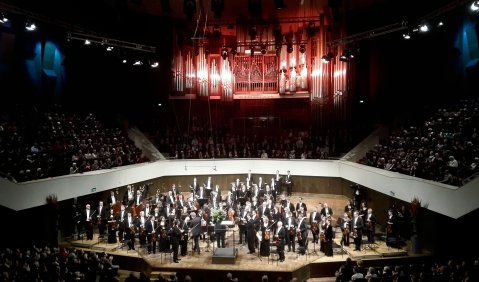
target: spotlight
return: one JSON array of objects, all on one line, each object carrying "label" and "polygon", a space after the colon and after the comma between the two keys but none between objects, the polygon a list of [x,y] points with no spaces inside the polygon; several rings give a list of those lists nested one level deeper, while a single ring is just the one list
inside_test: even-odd
[{"label": "spotlight", "polygon": [[113,51],[114,47],[113,46],[109,46],[105,48],[107,49],[105,50],[109,51]]},{"label": "spotlight", "polygon": [[0,23],[7,23],[9,20],[4,14],[3,12],[0,12]]},{"label": "spotlight", "polygon": [[224,59],[222,60],[226,60],[228,57],[228,51],[226,47],[223,47],[221,54],[221,57]]},{"label": "spotlight", "polygon": [[154,61],[150,62],[150,67],[153,68],[158,68],[159,67],[159,63],[157,61]]},{"label": "spotlight", "polygon": [[261,47],[261,54],[263,54],[263,55],[267,53],[267,48],[265,44],[262,44]]},{"label": "spotlight", "polygon": [[140,60],[136,60],[133,62],[133,66],[142,66],[143,64],[144,63]]},{"label": "spotlight", "polygon": [[322,56],[322,62],[325,63],[329,63],[334,57],[334,55],[330,52],[327,54]]},{"label": "spotlight", "polygon": [[299,49],[300,53],[305,53],[306,49],[305,45],[303,44],[301,44]]},{"label": "spotlight", "polygon": [[85,38],[84,45],[91,45],[91,41],[87,39],[86,40]]},{"label": "spotlight", "polygon": [[411,37],[409,33],[405,33],[402,35],[405,40],[409,40]]},{"label": "spotlight", "polygon": [[352,52],[348,49],[345,49],[339,59],[340,61],[345,62],[349,62],[353,57],[354,59],[354,56]]},{"label": "spotlight", "polygon": [[286,6],[284,2],[284,0],[275,0],[275,6],[277,10],[281,10],[285,8],[286,8]]},{"label": "spotlight", "polygon": [[293,47],[292,42],[288,42],[287,45],[287,51],[288,53],[292,53],[293,51]]},{"label": "spotlight", "polygon": [[470,7],[470,10],[474,12],[478,12],[479,10],[479,1],[473,1]]},{"label": "spotlight", "polygon": [[29,31],[35,31],[37,28],[35,24],[35,23],[28,21],[27,20],[25,27],[26,30]]}]

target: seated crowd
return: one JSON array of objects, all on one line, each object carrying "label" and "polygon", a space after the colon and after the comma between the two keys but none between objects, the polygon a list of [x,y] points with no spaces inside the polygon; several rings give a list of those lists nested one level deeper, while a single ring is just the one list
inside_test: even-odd
[{"label": "seated crowd", "polygon": [[162,153],[174,159],[198,159],[221,158],[270,158],[293,159],[328,159],[330,155],[329,141],[327,136],[314,136],[310,130],[305,130],[295,129],[285,130],[280,134],[276,134],[261,136],[252,134],[246,136],[234,133],[233,131],[226,127],[212,134],[208,128],[200,126],[194,126],[191,133],[188,134],[174,130],[158,134],[155,141],[156,145]]},{"label": "seated crowd", "polygon": [[378,267],[373,266],[365,267],[365,261],[360,259],[353,262],[352,258],[347,258],[345,262],[336,272],[336,282],[370,281],[385,282],[391,281],[392,282],[433,282],[440,281],[461,282],[478,281],[479,277],[479,260],[457,259],[435,259],[430,262],[407,264],[387,265]]},{"label": "seated crowd", "polygon": [[18,248],[13,249],[7,248],[0,250],[0,281],[97,281],[101,282],[108,281],[120,281],[114,280],[117,276],[119,267],[113,263],[113,256],[101,253],[85,251],[78,249],[73,249],[50,247],[49,246],[41,247],[32,246],[31,248],[20,249]]},{"label": "seated crowd", "polygon": [[67,111],[60,105],[56,105],[51,108],[43,111],[36,108],[29,108],[25,106],[18,106],[14,112],[4,110],[0,122],[0,171],[4,176],[12,178],[16,181],[20,182],[103,169],[138,163],[148,161],[142,153],[120,128],[113,126],[107,126],[93,113],[84,114]]},{"label": "seated crowd", "polygon": [[367,155],[358,162],[371,166],[443,183],[456,186],[462,185],[473,175],[479,171],[479,126],[479,117],[479,100],[461,100],[459,104],[447,108],[439,109],[435,112],[420,125],[406,126],[394,131],[366,154]]}]

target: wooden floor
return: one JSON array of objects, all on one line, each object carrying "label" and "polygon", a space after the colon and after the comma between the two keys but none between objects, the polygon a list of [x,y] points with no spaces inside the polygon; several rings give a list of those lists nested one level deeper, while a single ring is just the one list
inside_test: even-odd
[{"label": "wooden floor", "polygon": [[[332,257],[328,257],[319,251],[319,245],[312,244],[312,237],[310,233],[308,248],[306,255],[299,255],[293,252],[285,252],[285,262],[278,262],[276,257],[258,257],[258,251],[254,254],[248,254],[247,245],[238,245],[238,229],[236,225],[227,232],[226,247],[237,250],[237,254],[232,263],[213,263],[213,255],[216,250],[215,244],[207,240],[200,243],[201,255],[191,253],[192,244],[189,244],[187,256],[181,257],[180,263],[173,263],[169,255],[161,254],[148,254],[146,250],[137,245],[135,252],[117,244],[110,244],[98,240],[98,235],[95,235],[93,240],[76,240],[69,242],[72,247],[81,248],[114,254],[119,261],[129,258],[140,260],[146,264],[141,271],[147,272],[154,276],[160,273],[192,273],[193,276],[206,270],[220,271],[222,275],[228,272],[236,273],[251,272],[264,273],[270,275],[277,273],[290,273],[291,277],[300,277],[304,280],[313,281],[326,281],[324,280],[310,280],[314,279],[334,276],[334,271],[349,257],[354,260],[376,260],[416,256],[411,254],[409,244],[403,247],[397,248],[388,247],[381,239],[381,233],[378,229],[376,243],[371,245],[364,244],[361,251],[354,251],[354,244],[348,247],[340,245],[341,231],[337,227],[334,242],[334,253]],[[303,197],[303,202],[307,203],[308,213],[316,204],[327,202],[333,209],[333,227],[337,216],[342,214],[348,198],[342,196],[310,194],[301,194],[293,194],[291,199],[294,204],[299,197]],[[129,269],[128,265],[120,265],[120,269]],[[426,251],[418,256],[429,255]],[[331,265],[326,268],[326,264]],[[285,278],[289,278],[286,274]]]}]

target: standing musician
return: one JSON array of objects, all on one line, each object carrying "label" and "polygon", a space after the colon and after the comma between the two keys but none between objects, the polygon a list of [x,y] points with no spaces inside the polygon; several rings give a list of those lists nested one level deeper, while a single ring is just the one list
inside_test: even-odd
[{"label": "standing musician", "polygon": [[323,204],[323,208],[321,210],[321,215],[322,217],[326,217],[327,218],[332,216],[333,215],[333,211],[331,207],[330,208],[326,202],[324,203]]},{"label": "standing musician", "polygon": [[84,229],[86,232],[87,240],[92,240],[93,238],[93,225],[94,225],[92,216],[97,212],[95,211],[91,211],[90,206],[90,204],[86,204],[85,209],[83,212],[82,218],[84,223]]},{"label": "standing musician", "polygon": [[118,223],[118,240],[119,238],[120,242],[123,242],[124,237],[123,236],[126,229],[125,222],[124,222],[127,217],[127,213],[125,207],[125,205],[121,204],[120,211],[118,214],[116,219]]},{"label": "standing musician", "polygon": [[133,217],[131,212],[128,212],[124,222],[125,229],[124,236],[124,241],[127,241],[128,246],[130,251],[135,249],[134,246],[135,235],[136,221]]},{"label": "standing musician", "polygon": [[288,196],[287,198],[282,201],[282,205],[285,210],[287,208],[290,212],[294,214],[295,212],[295,206],[291,201],[290,197]]},{"label": "standing musician", "polygon": [[225,248],[225,241],[226,229],[226,225],[223,225],[222,222],[224,219],[222,214],[220,214],[217,218],[215,224],[215,235],[217,243],[217,247],[220,248]]},{"label": "standing musician", "polygon": [[201,217],[197,216],[196,213],[192,212],[190,214],[191,219],[191,223],[190,224],[193,240],[193,248],[192,253],[196,252],[200,255],[199,239],[201,231]]},{"label": "standing musician", "polygon": [[267,217],[263,216],[263,221],[260,227],[262,240],[261,239],[260,246],[260,256],[269,256],[270,254],[270,243],[272,231],[271,232],[269,220]]},{"label": "standing musician", "polygon": [[170,249],[170,240],[168,236],[168,232],[169,228],[167,225],[166,220],[166,218],[162,216],[160,219],[158,226],[159,242],[159,251],[162,252],[166,250]]},{"label": "standing musician", "polygon": [[105,234],[106,227],[106,223],[108,219],[108,214],[107,210],[103,205],[103,201],[99,201],[99,206],[97,207],[97,211],[96,215],[97,217],[97,221],[99,232],[100,239],[101,238],[103,238]]},{"label": "standing musician", "polygon": [[242,209],[239,214],[239,221],[238,225],[239,231],[239,244],[242,244],[246,242],[247,235],[246,224],[248,219],[247,218],[251,209],[250,202],[248,201]]},{"label": "standing musician", "polygon": [[302,247],[300,251],[300,255],[304,255],[306,250],[307,244],[306,246],[307,241],[308,233],[307,225],[305,219],[301,213],[298,217],[297,231],[298,241],[299,246]]},{"label": "standing musician", "polygon": [[280,189],[277,182],[273,176],[269,185],[271,193],[273,200],[274,203],[276,203],[276,201],[277,191],[280,190]]},{"label": "standing musician", "polygon": [[293,187],[294,183],[293,182],[293,178],[289,170],[288,169],[285,179],[284,183],[286,187],[286,191],[288,196],[291,196],[292,194]]},{"label": "standing musician", "polygon": [[212,184],[212,180],[211,176],[208,176],[206,183],[204,183],[205,193],[206,191],[206,197],[204,198],[210,198],[212,190],[213,190],[214,186],[213,182]]},{"label": "standing musician", "polygon": [[372,208],[368,208],[367,214],[365,218],[366,225],[365,223],[366,228],[365,229],[368,240],[368,243],[374,243],[375,228],[376,220],[375,216],[373,213],[373,212]]},{"label": "standing musician", "polygon": [[196,177],[194,177],[193,181],[189,186],[189,187],[191,191],[191,193],[196,194],[197,194],[200,188],[200,186],[198,182]]},{"label": "standing musician", "polygon": [[186,216],[181,222],[179,227],[182,233],[181,236],[179,243],[180,245],[180,255],[182,256],[186,256],[187,254],[187,248],[189,232],[189,227],[190,217],[188,216]]},{"label": "standing musician", "polygon": [[248,220],[246,226],[246,233],[247,237],[248,249],[249,250],[248,254],[254,254],[256,250],[257,237],[257,233],[259,229],[260,225],[260,220],[258,216],[257,215],[256,211],[252,210],[249,216],[248,215]]},{"label": "standing musician", "polygon": [[178,253],[179,245],[179,241],[181,237],[181,231],[178,227],[178,222],[179,221],[175,220],[173,221],[173,225],[169,231],[168,234],[173,252],[173,260],[175,263],[179,263]]},{"label": "standing musician", "polygon": [[355,209],[354,205],[353,205],[351,200],[348,200],[348,201],[344,209],[344,212],[348,213],[350,218],[351,217],[353,216],[353,213]]},{"label": "standing musician", "polygon": [[354,217],[351,222],[352,234],[353,232],[352,236],[354,240],[355,246],[355,251],[359,251],[361,250],[362,236],[362,231],[364,227],[363,218],[359,215],[359,211],[355,211],[354,213]]},{"label": "standing musician", "polygon": [[288,236],[286,236],[286,242],[288,245],[288,252],[292,252],[291,251],[295,252],[296,230],[296,220],[293,216],[292,212],[288,210],[287,212],[286,210],[286,216],[284,224],[286,229],[288,230]]},{"label": "standing musician", "polygon": [[145,245],[147,242],[147,235],[145,227],[146,227],[147,218],[145,215],[144,211],[140,211],[140,215],[137,220],[136,225],[136,227],[138,231],[140,245]]},{"label": "standing musician", "polygon": [[168,191],[168,195],[166,199],[166,204],[172,206],[176,205],[176,201],[177,201],[176,197],[174,196],[172,191],[170,191],[172,190]]},{"label": "standing musician", "polygon": [[107,242],[110,243],[117,243],[117,235],[118,223],[120,222],[119,217],[119,215],[114,212],[113,208],[111,208],[109,213],[108,220],[108,235]]},{"label": "standing musician", "polygon": [[285,240],[287,237],[287,230],[283,227],[283,223],[280,221],[278,222],[277,223],[277,229],[274,237],[274,241],[277,242],[277,251],[279,256],[279,260],[280,262],[284,262],[285,258],[284,252]]},{"label": "standing musician", "polygon": [[324,230],[324,239],[322,243],[322,246],[324,243],[324,252],[326,256],[333,256],[333,235],[334,237],[333,229],[331,223],[331,219],[327,218],[326,220],[326,224]]},{"label": "standing musician", "polygon": [[397,226],[396,228],[397,223],[397,219],[393,209],[392,208],[388,210],[387,220],[386,233],[386,239],[387,245],[390,241],[390,238],[396,238],[397,234],[396,233]]},{"label": "standing musician", "polygon": [[121,203],[119,200],[118,191],[118,189],[114,190],[116,191],[112,190],[110,191],[110,195],[107,200],[108,206],[111,210],[112,208],[114,213],[118,213],[120,211],[120,207]]},{"label": "standing musician", "polygon": [[351,232],[350,223],[351,219],[349,215],[349,212],[344,212],[343,217],[339,218],[338,220],[338,224],[342,232],[342,234],[341,245],[348,246],[349,246],[350,242],[350,230]]},{"label": "standing musician", "polygon": [[171,227],[174,219],[175,219],[176,215],[176,210],[174,209],[172,204],[166,204],[166,205],[163,209],[163,215],[167,221],[169,227]]},{"label": "standing musician", "polygon": [[145,229],[147,236],[147,241],[148,247],[147,246],[148,251],[148,254],[151,254],[151,252],[156,253],[157,240],[158,238],[157,229],[158,225],[156,221],[154,216],[151,216],[149,220],[145,223]]},{"label": "standing musician", "polygon": [[125,194],[124,193],[123,204],[130,206],[134,201],[134,195],[135,197],[134,189],[132,185],[127,185],[127,190]]},{"label": "standing musician", "polygon": [[[303,202],[303,198],[301,197],[299,197],[298,202],[296,205],[296,211],[298,211],[302,208],[305,214],[307,212],[307,207],[306,203]],[[306,215],[304,214],[303,214],[304,217]]]},{"label": "standing musician", "polygon": [[309,220],[309,224],[311,227],[311,229],[313,237],[313,243],[316,244],[318,243],[319,235],[319,221],[321,220],[321,216],[317,209],[317,207],[314,207],[313,210],[310,215]]}]

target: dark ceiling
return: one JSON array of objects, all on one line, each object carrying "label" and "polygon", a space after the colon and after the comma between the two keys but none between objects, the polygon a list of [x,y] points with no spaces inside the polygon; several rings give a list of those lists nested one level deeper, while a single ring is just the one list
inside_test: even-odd
[{"label": "dark ceiling", "polygon": [[[99,34],[124,40],[131,40],[146,44],[159,44],[163,41],[163,36],[173,28],[182,29],[186,32],[191,32],[196,26],[198,18],[202,25],[206,24],[239,22],[280,21],[288,18],[317,17],[322,13],[328,18],[332,16],[340,22],[345,14],[348,19],[349,28],[351,32],[358,32],[405,20],[418,18],[447,4],[454,3],[459,1],[433,0],[422,1],[408,0],[399,1],[385,0],[366,0],[362,1],[330,0],[224,0],[224,6],[215,13],[212,9],[212,3],[219,0],[84,0],[80,1],[62,0],[33,1],[29,0],[7,0],[2,2],[8,5],[12,5],[30,13],[41,15],[55,22],[65,22]],[[195,13],[188,17],[185,13],[185,3],[190,1],[196,5]],[[340,13],[338,7],[342,7],[346,10]],[[276,8],[282,5],[282,9]]]}]

